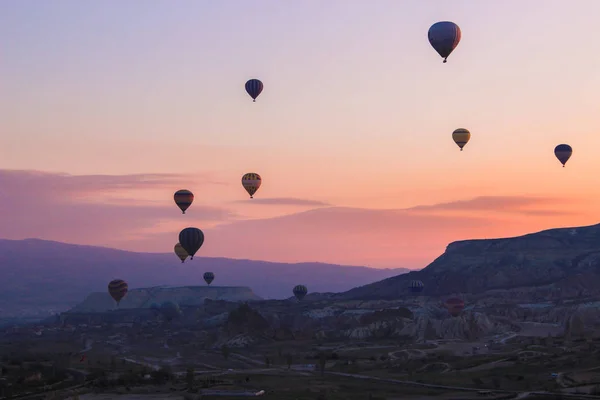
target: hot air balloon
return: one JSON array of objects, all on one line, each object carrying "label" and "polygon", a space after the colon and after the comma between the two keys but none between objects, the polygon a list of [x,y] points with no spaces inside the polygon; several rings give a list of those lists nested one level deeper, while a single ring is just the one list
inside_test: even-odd
[{"label": "hot air balloon", "polygon": [[179,235],[179,242],[181,245],[190,256],[192,260],[194,256],[203,244],[204,240],[204,234],[199,228],[189,227],[182,230]]},{"label": "hot air balloon", "polygon": [[307,293],[307,289],[306,286],[302,285],[298,285],[293,288],[293,293],[296,298],[300,301],[301,300],[305,297]]},{"label": "hot air balloon", "polygon": [[562,163],[563,167],[564,167],[566,163],[570,158],[572,154],[572,149],[570,145],[564,144],[559,144],[559,145],[555,147],[554,152],[555,155],[558,160]]},{"label": "hot air balloon", "polygon": [[190,255],[188,253],[179,242],[174,247],[174,251],[177,256],[178,256],[182,263],[184,263],[185,259]]},{"label": "hot air balloon", "polygon": [[422,281],[418,280],[411,280],[409,284],[409,288],[411,292],[415,293],[419,293],[423,291],[424,287],[424,285]]},{"label": "hot air balloon", "polygon": [[210,285],[214,279],[214,277],[215,277],[213,272],[206,272],[203,274],[203,278],[208,285]]},{"label": "hot air balloon", "polygon": [[458,298],[450,298],[446,300],[445,305],[446,308],[453,317],[455,317],[459,315],[462,311],[464,307],[464,301]]},{"label": "hot air balloon", "polygon": [[259,174],[255,173],[245,173],[242,178],[242,184],[244,188],[249,194],[251,199],[258,189],[260,188],[262,179]]},{"label": "hot air balloon", "polygon": [[160,312],[160,307],[158,303],[154,302],[149,307],[153,314],[157,317]]},{"label": "hot air balloon", "polygon": [[461,39],[461,30],[455,23],[447,21],[442,21],[436,23],[431,26],[428,32],[428,37],[429,41],[432,46],[444,60],[443,63],[446,63],[448,57],[458,45]]},{"label": "hot air balloon", "polygon": [[257,97],[260,95],[263,89],[263,84],[260,80],[256,79],[251,79],[246,82],[245,87],[246,90],[249,95],[253,98],[253,102],[255,102]]},{"label": "hot air balloon", "polygon": [[124,281],[120,279],[116,279],[111,281],[108,285],[108,291],[112,298],[116,301],[118,306],[122,298],[127,294],[128,290],[128,284]]},{"label": "hot air balloon", "polygon": [[462,152],[464,146],[467,144],[470,139],[471,135],[469,131],[468,130],[463,128],[459,128],[459,129],[454,130],[452,134],[452,137],[454,141],[459,147]]},{"label": "hot air balloon", "polygon": [[182,314],[178,304],[174,302],[170,301],[168,301],[161,304],[160,311],[167,321],[171,321],[172,320]]},{"label": "hot air balloon", "polygon": [[194,195],[190,190],[182,189],[175,192],[174,196],[174,200],[177,205],[181,210],[184,215],[185,211],[189,208],[192,203],[194,199]]}]

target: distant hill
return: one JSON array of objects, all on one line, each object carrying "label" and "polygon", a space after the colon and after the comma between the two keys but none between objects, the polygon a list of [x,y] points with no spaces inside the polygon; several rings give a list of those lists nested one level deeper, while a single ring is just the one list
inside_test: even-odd
[{"label": "distant hill", "polygon": [[199,256],[182,264],[173,253],[139,253],[99,247],[76,245],[36,239],[16,240],[0,240],[0,271],[2,282],[0,293],[0,317],[64,311],[83,301],[92,292],[104,292],[109,281],[117,278],[127,280],[131,289],[164,285],[172,286],[205,285],[202,276],[205,271],[215,272],[214,286],[242,286],[251,288],[256,295],[265,298],[289,298],[294,285],[301,283],[307,286],[311,292],[341,292],[363,284],[376,281],[403,273],[406,269],[379,269],[318,263],[300,263],[294,264],[220,258],[206,258]]},{"label": "distant hill", "polygon": [[356,288],[333,296],[337,298],[354,299],[395,299],[409,294],[408,286],[410,281],[414,279],[422,280],[426,286],[423,295],[441,296],[462,293],[478,294],[486,291],[549,285],[565,294],[575,295],[582,293],[594,294],[600,290],[600,224],[585,227],[553,229],[512,238],[456,241],[448,245],[446,251],[426,268]]},{"label": "distant hill", "polygon": [[[161,304],[166,301],[172,301],[176,302],[180,305],[202,305],[205,299],[235,301],[244,301],[261,300],[261,298],[253,293],[251,289],[247,287],[228,287],[187,286],[183,287],[162,287],[134,289],[128,292],[118,305],[118,309],[139,308],[148,308],[154,303]],[[115,309],[116,305],[114,301],[106,291],[92,293],[86,297],[84,301],[68,311],[73,312],[103,312]]]}]

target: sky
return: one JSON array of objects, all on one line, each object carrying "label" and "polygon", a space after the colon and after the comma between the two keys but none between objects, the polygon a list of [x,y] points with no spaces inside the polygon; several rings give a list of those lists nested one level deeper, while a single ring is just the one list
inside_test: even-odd
[{"label": "sky", "polygon": [[[316,261],[377,267],[423,268],[455,240],[512,236],[548,228],[588,225],[600,222],[599,156],[600,43],[595,40],[600,4],[597,0],[541,1],[304,0],[298,1],[108,0],[84,3],[78,0],[4,0],[0,6],[0,238],[38,238],[136,251],[171,252],[181,229],[193,225],[205,231],[206,240],[198,255],[294,262]],[[459,24],[463,38],[445,65],[427,41],[427,29],[441,19]],[[239,182],[245,172],[260,172],[264,183],[251,201]],[[197,197],[185,216],[173,203],[172,193],[186,187]],[[260,78],[266,87],[254,104],[243,88],[246,79]],[[451,139],[452,130],[462,127],[471,130],[472,138],[462,153]],[[552,152],[559,143],[569,143],[575,151],[564,169]]]}]

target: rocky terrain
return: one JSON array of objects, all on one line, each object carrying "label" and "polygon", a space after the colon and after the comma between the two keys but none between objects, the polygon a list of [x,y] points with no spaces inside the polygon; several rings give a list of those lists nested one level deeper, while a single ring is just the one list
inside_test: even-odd
[{"label": "rocky terrain", "polygon": [[84,301],[68,311],[80,313],[90,312],[94,313],[99,312],[105,312],[117,309],[121,310],[128,309],[148,308],[154,303],[159,305],[165,302],[170,301],[189,306],[198,306],[203,304],[206,299],[215,300],[226,300],[231,302],[261,300],[249,287],[189,286],[184,287],[166,287],[144,288],[130,290],[117,307],[114,301],[107,292],[101,292],[91,293]]},{"label": "rocky terrain", "polygon": [[514,238],[460,241],[449,244],[445,252],[424,269],[386,279],[382,281],[359,287],[338,295],[339,299],[397,299],[409,294],[408,284],[410,280],[417,279],[423,281],[425,285],[424,296],[448,296],[462,293],[475,298],[482,295],[493,297],[497,300],[508,301],[514,303],[545,300],[554,301],[600,295],[600,224],[584,227],[553,229]]},{"label": "rocky terrain", "polygon": [[[426,268],[340,293],[310,293],[301,301],[291,298],[276,300],[261,299],[248,288],[198,287],[133,289],[117,310],[106,293],[92,294],[84,302],[55,320],[29,331],[6,331],[10,340],[32,340],[39,347],[77,341],[92,343],[82,350],[97,364],[103,365],[107,354],[122,356],[123,363],[132,363],[158,369],[165,364],[183,374],[185,365],[198,365],[201,374],[213,374],[224,385],[236,385],[240,390],[269,388],[283,399],[292,398],[314,385],[322,385],[327,393],[338,393],[340,399],[365,398],[385,385],[400,385],[402,389],[386,388],[387,396],[430,395],[435,391],[452,394],[452,398],[475,398],[492,390],[502,398],[526,398],[531,395],[574,396],[600,393],[600,373],[596,372],[600,348],[600,294],[594,286],[598,267],[596,243],[600,237],[600,226],[552,230],[516,238],[459,242],[449,245],[446,252]],[[148,308],[148,304],[164,299],[179,302],[180,313],[173,318]],[[451,295],[465,300],[464,310],[454,318],[444,307],[444,302]],[[421,279],[426,287],[422,293],[410,293],[407,288],[411,279]],[[352,386],[356,380],[378,382]],[[261,384],[248,384],[251,375]],[[314,380],[319,367],[321,380]]]},{"label": "rocky terrain", "polygon": [[[594,283],[600,281],[600,225],[587,227],[551,230],[515,238],[463,241],[450,244],[446,252],[423,270],[404,274],[342,293],[311,293],[300,302],[292,298],[285,300],[261,300],[247,288],[212,288],[216,292],[187,288],[177,295],[181,306],[187,307],[187,312],[196,315],[198,306],[214,317],[218,312],[209,310],[218,303],[202,301],[206,298],[212,300],[249,301],[249,309],[243,309],[256,321],[261,320],[256,329],[239,315],[241,329],[233,329],[231,324],[222,326],[219,336],[224,343],[232,337],[231,346],[241,346],[261,340],[312,338],[327,340],[353,340],[410,338],[419,341],[438,339],[478,340],[483,338],[510,333],[549,336],[570,332],[580,336],[600,325],[600,291]],[[72,311],[109,309],[114,308],[108,295],[95,294]],[[442,304],[449,295],[463,297],[466,306],[461,315],[452,318]],[[123,300],[123,308],[149,306],[148,293],[146,289],[131,292],[131,300]],[[421,279],[426,289],[417,295],[408,291],[410,279]],[[213,320],[226,324],[229,309]],[[97,301],[102,297],[102,307],[85,305]],[[227,298],[229,291],[236,291],[235,298]]]}]

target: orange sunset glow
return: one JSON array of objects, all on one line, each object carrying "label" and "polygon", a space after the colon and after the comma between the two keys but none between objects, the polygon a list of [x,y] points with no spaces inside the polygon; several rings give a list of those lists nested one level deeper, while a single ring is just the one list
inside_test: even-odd
[{"label": "orange sunset glow", "polygon": [[[448,243],[456,240],[513,236],[550,228],[599,223],[600,117],[600,56],[585,39],[596,36],[600,2],[584,1],[586,12],[563,1],[547,0],[542,8],[520,1],[487,2],[459,1],[343,1],[282,3],[268,0],[248,3],[230,1],[208,2],[148,3],[143,12],[117,2],[57,3],[12,2],[0,5],[1,44],[0,83],[0,237],[9,239],[36,238],[146,252],[171,252],[180,230],[191,225],[203,229],[206,239],[198,255],[288,262],[315,261],[352,265],[421,269],[443,252]],[[426,40],[429,26],[438,19],[456,21],[462,29],[462,40],[445,65]],[[245,172],[259,172],[264,182],[252,200],[239,182]],[[179,189],[191,189],[196,199],[184,216],[173,203],[173,193]],[[254,76],[264,81],[264,91],[253,104],[243,85]],[[572,145],[574,154],[563,169],[552,150],[560,142]],[[462,153],[452,140],[452,130],[463,127],[472,133]],[[299,20],[298,15],[311,15],[311,24]]]}]

